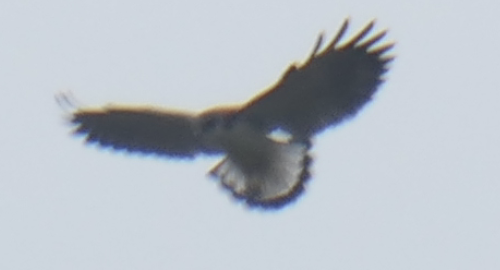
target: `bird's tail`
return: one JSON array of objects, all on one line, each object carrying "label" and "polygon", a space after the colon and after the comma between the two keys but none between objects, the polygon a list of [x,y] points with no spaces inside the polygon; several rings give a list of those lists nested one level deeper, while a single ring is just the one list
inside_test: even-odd
[{"label": "bird's tail", "polygon": [[275,142],[264,157],[256,157],[262,159],[257,161],[243,160],[239,160],[229,154],[210,171],[210,175],[216,177],[224,188],[230,191],[235,198],[242,200],[249,206],[258,206],[266,208],[278,208],[297,198],[304,190],[304,185],[310,177],[309,168],[312,158],[308,155],[309,143],[279,143]]}]

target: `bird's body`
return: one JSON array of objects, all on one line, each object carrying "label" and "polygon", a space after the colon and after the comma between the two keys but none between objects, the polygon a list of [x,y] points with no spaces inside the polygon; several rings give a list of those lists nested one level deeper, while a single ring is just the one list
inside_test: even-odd
[{"label": "bird's body", "polygon": [[[280,207],[297,197],[304,190],[304,184],[309,177],[309,167],[311,160],[308,154],[311,139],[315,134],[356,114],[362,106],[370,100],[383,80],[382,76],[387,70],[387,65],[393,58],[384,54],[394,46],[390,43],[373,48],[385,35],[385,30],[367,39],[374,23],[370,23],[358,34],[342,45],[338,45],[348,26],[347,19],[329,46],[320,51],[322,35],[318,40],[314,50],[303,65],[291,65],[278,82],[260,95],[241,105],[214,108],[198,114],[188,112],[143,108],[109,106],[98,109],[80,108],[72,113],[71,122],[77,125],[75,133],[85,135],[88,142],[95,142],[102,146],[173,157],[194,157],[199,154],[225,154],[225,158],[210,171],[235,197],[241,199],[251,206]],[[276,140],[269,135],[279,129],[291,134],[289,140]]]}]

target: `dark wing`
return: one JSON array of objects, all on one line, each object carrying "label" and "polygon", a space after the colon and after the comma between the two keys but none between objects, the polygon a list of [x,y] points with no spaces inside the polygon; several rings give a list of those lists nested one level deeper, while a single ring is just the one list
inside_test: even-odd
[{"label": "dark wing", "polygon": [[279,82],[269,90],[250,101],[238,115],[265,130],[269,131],[277,128],[281,128],[290,132],[297,138],[307,138],[329,126],[336,124],[349,117],[354,116],[359,109],[370,100],[379,85],[383,80],[382,76],[388,69],[387,64],[394,58],[384,54],[393,47],[394,43],[385,43],[378,46],[374,46],[385,36],[386,31],[379,32],[370,38],[366,38],[374,26],[374,22],[369,23],[365,28],[343,45],[338,45],[348,26],[348,20],[346,20],[333,40],[326,48],[318,53],[322,40],[322,35],[318,40],[316,46],[308,60],[301,66],[292,65],[285,73]]},{"label": "dark wing", "polygon": [[148,108],[138,108],[116,107],[109,106],[102,109],[80,109],[73,113],[71,117],[71,122],[76,125],[75,134],[80,134],[84,135],[87,142],[96,143],[104,147],[108,147],[119,150],[125,150],[146,153],[150,153],[178,157],[192,157],[196,154],[202,151],[196,130],[196,116],[184,113],[155,110]]}]

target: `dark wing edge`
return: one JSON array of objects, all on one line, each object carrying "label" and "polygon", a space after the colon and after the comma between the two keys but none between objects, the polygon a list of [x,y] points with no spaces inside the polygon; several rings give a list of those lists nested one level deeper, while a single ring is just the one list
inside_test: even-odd
[{"label": "dark wing edge", "polygon": [[302,65],[291,65],[276,84],[250,101],[239,114],[261,128],[268,131],[278,128],[285,129],[300,139],[309,137],[329,126],[337,124],[348,118],[353,116],[370,100],[380,84],[385,80],[384,75],[389,69],[389,64],[395,57],[386,53],[394,47],[394,42],[380,43],[387,34],[387,30],[383,30],[369,37],[376,21],[371,21],[358,33],[344,43],[340,43],[348,28],[350,20],[346,19],[337,33],[332,40],[324,49],[320,50],[324,35],[320,35],[310,56]]},{"label": "dark wing edge", "polygon": [[197,135],[196,127],[197,119],[195,115],[172,111],[166,111],[154,109],[147,107],[107,106],[99,109],[83,108],[77,109],[70,113],[68,121],[75,126],[73,133],[84,137],[87,143],[95,143],[101,147],[147,154],[155,154],[165,156],[191,158],[203,150]]}]

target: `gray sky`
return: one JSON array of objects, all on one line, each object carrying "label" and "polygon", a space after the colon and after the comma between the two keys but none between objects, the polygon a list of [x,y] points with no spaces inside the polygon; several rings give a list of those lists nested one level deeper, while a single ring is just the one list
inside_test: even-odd
[{"label": "gray sky", "polygon": [[[61,1],[18,1],[0,1],[0,127],[0,269],[404,269],[500,269],[500,195],[499,151],[500,123],[498,115],[500,56],[499,1],[392,0],[300,1]],[[331,38],[347,15],[352,19],[349,35],[377,17],[377,29],[390,28],[388,40],[397,41],[396,60],[376,98],[354,119],[315,138],[313,177],[304,196],[282,211],[254,211],[232,201],[206,174],[217,158],[201,158],[190,162],[112,152],[82,145],[81,139],[71,137],[63,120],[64,112],[55,102],[54,93],[70,90],[83,104],[99,106],[109,102],[149,104],[198,110],[219,104],[242,102],[271,85],[292,62],[305,60],[321,30]]]}]

